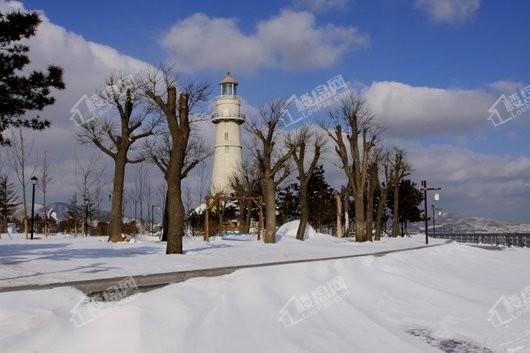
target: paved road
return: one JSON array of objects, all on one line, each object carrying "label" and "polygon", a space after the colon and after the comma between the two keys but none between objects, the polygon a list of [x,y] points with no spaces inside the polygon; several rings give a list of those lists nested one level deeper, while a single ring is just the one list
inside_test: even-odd
[{"label": "paved road", "polygon": [[[173,283],[181,282],[194,277],[212,277],[224,275],[231,273],[239,269],[274,266],[301,263],[324,261],[371,256],[384,256],[388,254],[416,250],[431,247],[441,246],[446,244],[436,244],[432,245],[426,245],[403,249],[383,251],[366,254],[344,255],[340,256],[295,260],[263,263],[204,269],[182,271],[154,274],[132,276],[138,287],[136,290],[143,291],[164,286]],[[131,277],[111,277],[108,278],[78,281],[72,281],[59,283],[27,285],[7,287],[0,287],[0,292],[4,292],[48,289],[60,287],[74,287],[87,294],[101,293],[121,281]]]}]

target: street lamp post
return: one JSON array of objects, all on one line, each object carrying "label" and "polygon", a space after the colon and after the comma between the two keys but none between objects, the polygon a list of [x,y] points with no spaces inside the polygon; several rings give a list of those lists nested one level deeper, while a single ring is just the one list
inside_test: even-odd
[{"label": "street lamp post", "polygon": [[422,188],[421,189],[424,195],[424,218],[425,238],[425,244],[428,244],[428,217],[427,198],[427,192],[430,191],[438,191],[442,189],[438,187],[427,187],[427,181],[422,179],[421,184]]},{"label": "street lamp post", "polygon": [[30,239],[33,240],[34,236],[34,215],[35,195],[35,187],[37,183],[38,179],[38,178],[34,176],[31,178],[32,188],[32,201],[31,220],[31,230]]}]

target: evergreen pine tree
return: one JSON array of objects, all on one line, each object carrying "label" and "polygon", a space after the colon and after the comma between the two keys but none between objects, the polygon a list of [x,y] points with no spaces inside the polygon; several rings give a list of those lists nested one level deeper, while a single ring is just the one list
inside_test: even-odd
[{"label": "evergreen pine tree", "polygon": [[325,225],[330,225],[335,222],[336,204],[334,195],[335,191],[325,180],[325,171],[323,165],[319,165],[315,171],[314,175],[310,178],[308,191],[309,193],[309,205],[310,213],[309,222],[315,229],[320,230]]},{"label": "evergreen pine tree", "polygon": [[[403,236],[408,222],[417,222],[421,220],[421,211],[419,208],[423,200],[423,195],[414,182],[409,179],[406,179],[401,181],[399,188],[399,201],[398,199],[399,207],[399,221],[401,225],[401,235]],[[392,211],[393,199],[393,193],[389,193],[388,202],[388,206]]]},{"label": "evergreen pine tree", "polygon": [[[309,220],[309,224],[319,231],[324,226],[334,224],[335,219],[336,205],[335,203],[334,190],[325,180],[325,171],[322,165],[316,168],[314,175],[309,179],[308,194],[309,192],[308,204],[310,212]],[[283,223],[298,219],[300,213],[298,196],[299,192],[299,183],[293,183],[279,189],[277,204],[280,214],[280,221]]]},{"label": "evergreen pine tree", "polygon": [[279,212],[279,219],[280,223],[284,223],[292,221],[298,219],[300,214],[299,205],[298,195],[299,189],[297,183],[293,183],[279,189],[277,199],[277,205]]},{"label": "evergreen pine tree", "polygon": [[62,77],[62,69],[56,66],[49,66],[46,72],[34,71],[28,72],[24,68],[30,61],[28,55],[29,47],[20,40],[27,39],[35,35],[36,30],[41,21],[37,13],[24,13],[17,11],[8,13],[0,13],[0,144],[9,144],[9,141],[2,136],[3,132],[11,127],[23,127],[40,130],[49,126],[49,122],[45,120],[39,120],[39,116],[28,118],[23,117],[27,111],[40,111],[45,107],[54,103],[55,99],[50,94],[50,88],[65,89]]},{"label": "evergreen pine tree", "polygon": [[7,176],[0,176],[0,232],[7,232],[7,226],[10,216],[12,216],[15,211],[18,204],[16,198],[16,194],[12,183],[10,183]]}]

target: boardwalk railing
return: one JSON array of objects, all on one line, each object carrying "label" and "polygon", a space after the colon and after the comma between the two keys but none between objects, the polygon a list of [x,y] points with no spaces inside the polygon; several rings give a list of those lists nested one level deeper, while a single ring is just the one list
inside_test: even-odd
[{"label": "boardwalk railing", "polygon": [[500,233],[496,234],[488,233],[444,233],[438,234],[432,235],[431,233],[428,237],[454,240],[458,242],[467,243],[484,244],[495,245],[525,247],[530,247],[530,233]]}]

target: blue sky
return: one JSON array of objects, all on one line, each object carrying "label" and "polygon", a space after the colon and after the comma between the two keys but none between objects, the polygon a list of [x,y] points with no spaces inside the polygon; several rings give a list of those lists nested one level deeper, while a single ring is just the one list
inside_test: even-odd
[{"label": "blue sky", "polygon": [[[240,93],[254,108],[272,97],[285,97],[310,91],[316,86],[339,74],[352,83],[365,88],[366,97],[387,132],[387,139],[408,149],[415,171],[414,179],[427,178],[447,189],[444,201],[445,208],[461,214],[530,222],[530,215],[524,210],[530,208],[530,143],[528,137],[530,114],[496,128],[488,120],[488,108],[501,93],[511,94],[530,84],[530,51],[528,47],[530,2],[522,0],[303,0],[258,2],[250,1],[112,1],[49,1],[23,1],[23,8],[42,10],[49,23],[36,42],[36,61],[53,58],[65,67],[71,93],[60,98],[54,114],[66,116],[72,103],[81,93],[94,88],[91,82],[116,67],[135,68],[140,64],[177,63],[183,75],[217,82],[228,68],[240,80]],[[99,49],[90,48],[92,42],[117,50],[118,56],[110,59]],[[340,184],[340,172],[334,171],[331,177]],[[63,118],[55,127],[68,130]],[[131,64],[129,57],[139,60]],[[65,198],[59,191],[56,198]]]},{"label": "blue sky", "polygon": [[[364,82],[387,80],[395,80],[417,85],[441,87],[454,86],[472,88],[500,80],[528,81],[530,74],[528,65],[529,49],[524,40],[530,36],[528,17],[530,2],[522,0],[482,2],[475,16],[464,23],[454,25],[448,24],[435,24],[409,1],[377,0],[373,1],[351,0],[345,8],[327,11],[317,16],[317,23],[354,26],[371,37],[369,48],[350,52],[333,68],[316,72],[302,72],[303,76],[316,82],[334,72],[340,72]],[[25,1],[28,8],[43,8],[52,21],[90,40],[111,46],[126,54],[154,63],[165,60],[164,52],[157,43],[165,31],[176,22],[199,12],[212,17],[237,17],[238,24],[244,33],[254,32],[256,22],[276,15],[280,9],[291,7],[290,1],[251,2],[247,1],[159,1],[155,3],[143,1],[114,2],[102,1],[79,2],[50,0],[44,4],[40,1]]]}]

